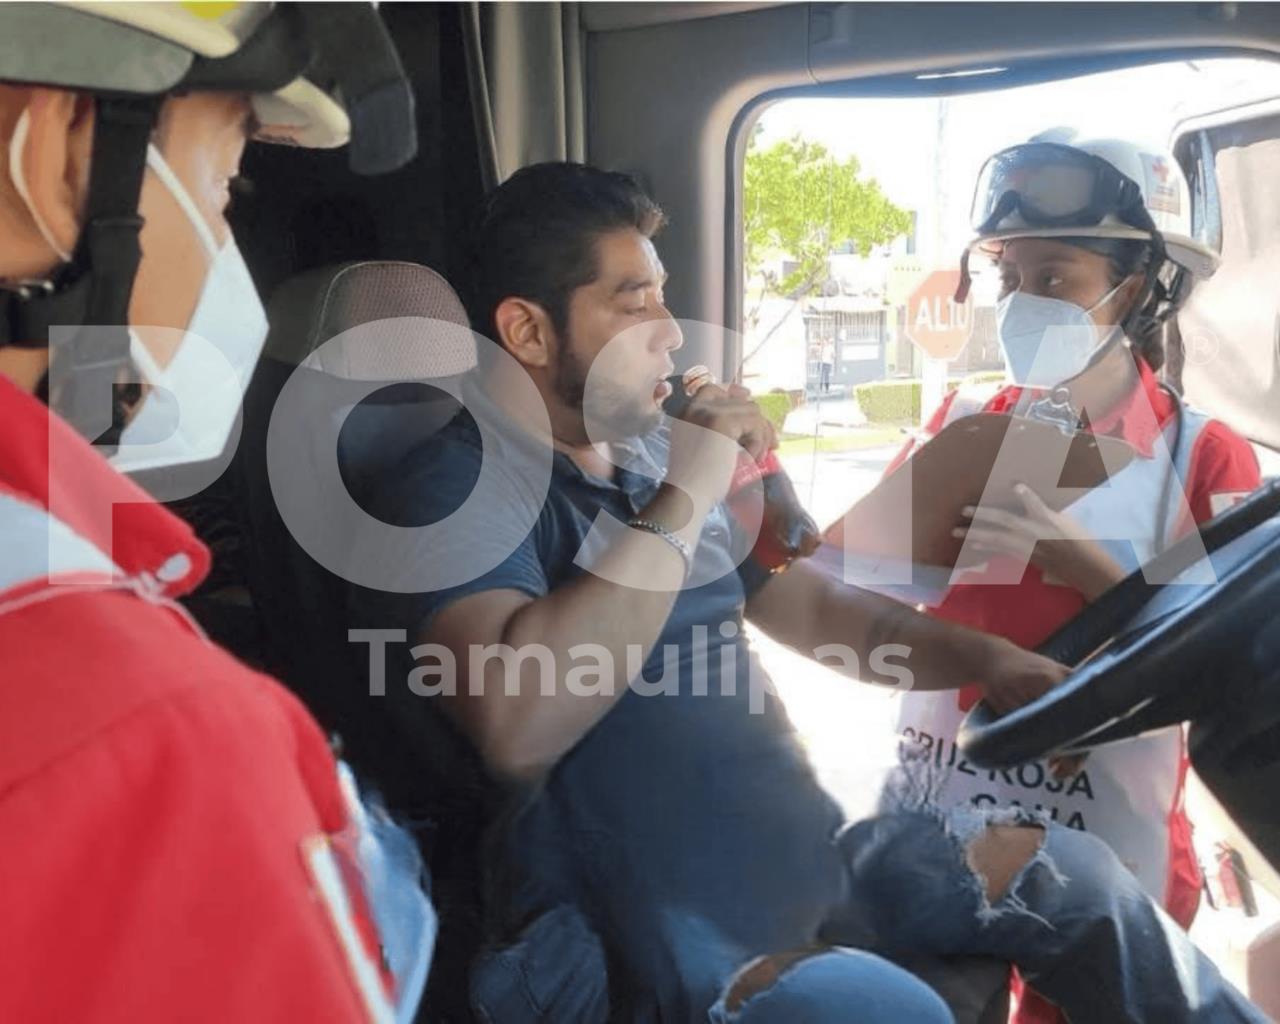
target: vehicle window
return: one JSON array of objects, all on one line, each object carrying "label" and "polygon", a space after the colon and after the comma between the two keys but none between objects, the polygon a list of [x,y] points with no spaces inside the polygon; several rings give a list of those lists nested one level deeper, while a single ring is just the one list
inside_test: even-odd
[{"label": "vehicle window", "polygon": [[[1196,403],[1212,409],[1247,436],[1272,450],[1280,446],[1280,426],[1275,416],[1280,358],[1280,290],[1275,268],[1280,249],[1280,191],[1276,183],[1280,165],[1280,102],[1271,101],[1230,107],[1189,122],[1179,133],[1175,152],[1200,186],[1193,190],[1194,216],[1208,234],[1221,239],[1222,265],[1212,280],[1194,294],[1179,319],[1185,362],[1180,375],[1187,394]],[[1264,459],[1274,466],[1274,460],[1264,452]]]},{"label": "vehicle window", "polygon": [[[1264,472],[1280,470],[1280,422],[1275,388],[1280,322],[1280,191],[1280,111],[1242,121],[1179,129],[1220,96],[1280,94],[1280,65],[1250,58],[1157,64],[1031,86],[999,90],[979,77],[972,93],[934,98],[789,97],[767,106],[751,126],[742,170],[742,378],[781,426],[781,456],[801,499],[823,525],[832,522],[871,487],[949,389],[988,395],[1004,382],[1005,367],[997,337],[995,305],[1007,281],[975,259],[970,304],[957,308],[940,288],[925,306],[911,300],[934,271],[955,272],[971,235],[970,213],[978,171],[990,155],[1048,129],[1075,128],[1083,138],[1125,138],[1177,156],[1192,195],[1192,235],[1223,251],[1223,272],[1199,289],[1179,321],[1170,358],[1196,404],[1257,443]],[[896,762],[896,697],[849,684],[757,635],[754,642],[827,783],[854,816],[869,813],[887,768]],[[1225,961],[1241,936],[1239,924],[1202,912],[1199,936]],[[919,333],[929,334],[936,359],[921,348]],[[968,337],[957,351],[948,331]]]},{"label": "vehicle window", "polygon": [[1192,220],[1194,233],[1216,249],[1222,249],[1222,218],[1215,164],[1214,148],[1207,132],[1199,131],[1179,138],[1175,151],[1187,175],[1193,203]]}]

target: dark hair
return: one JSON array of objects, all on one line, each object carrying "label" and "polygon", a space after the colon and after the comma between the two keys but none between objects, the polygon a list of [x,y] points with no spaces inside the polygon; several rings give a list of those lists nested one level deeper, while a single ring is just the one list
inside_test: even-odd
[{"label": "dark hair", "polygon": [[[1152,243],[1139,239],[1117,239],[1086,237],[1067,237],[1059,241],[1094,252],[1107,258],[1110,284],[1114,287],[1133,275],[1146,273],[1153,257]],[[1126,330],[1131,342],[1134,355],[1140,357],[1154,370],[1160,370],[1165,360],[1163,324],[1171,313],[1160,308],[1166,299],[1157,287],[1147,297],[1141,309],[1127,318]]]},{"label": "dark hair", "polygon": [[630,227],[650,238],[665,224],[665,214],[631,176],[570,162],[549,162],[524,167],[491,193],[486,202],[476,241],[473,273],[468,305],[474,330],[496,340],[494,314],[498,305],[510,296],[531,300],[545,309],[558,333],[566,329],[570,296],[577,289],[592,282],[597,276],[596,242],[603,234]]}]

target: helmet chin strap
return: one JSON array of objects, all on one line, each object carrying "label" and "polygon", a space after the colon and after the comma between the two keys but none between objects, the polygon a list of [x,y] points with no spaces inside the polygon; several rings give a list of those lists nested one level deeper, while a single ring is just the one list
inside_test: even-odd
[{"label": "helmet chin strap", "polygon": [[[1152,253],[1144,272],[1143,284],[1128,313],[1120,324],[1123,334],[1129,337],[1143,333],[1144,327],[1151,326],[1142,324],[1143,311],[1152,297],[1160,286],[1159,275],[1168,258],[1162,235],[1156,230],[1151,239]],[[1156,324],[1160,323],[1174,311],[1170,307],[1164,314],[1155,320]]]},{"label": "helmet chin strap", "polygon": [[115,444],[124,425],[128,400],[120,396],[110,404],[111,417],[104,418],[105,399],[129,365],[128,310],[140,257],[139,233],[143,222],[138,212],[147,148],[164,97],[101,97],[97,99],[85,221],[73,257],[47,281],[22,282],[0,292],[0,347],[50,348],[51,370],[41,390],[48,392],[49,403],[87,439]]}]

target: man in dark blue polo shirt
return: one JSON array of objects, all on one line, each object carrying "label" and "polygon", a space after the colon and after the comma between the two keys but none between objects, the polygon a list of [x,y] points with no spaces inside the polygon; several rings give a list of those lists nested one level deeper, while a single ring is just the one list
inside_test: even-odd
[{"label": "man in dark blue polo shirt", "polygon": [[628,177],[555,163],[522,170],[492,196],[482,237],[473,322],[494,340],[461,394],[466,410],[406,460],[376,499],[379,518],[404,525],[440,524],[405,574],[438,569],[438,589],[365,600],[362,619],[406,630],[415,647],[391,656],[387,690],[427,694],[477,750],[490,776],[512,795],[492,849],[499,882],[488,893],[500,931],[520,941],[484,959],[472,976],[474,999],[489,1020],[947,1021],[951,1014],[930,988],[890,962],[920,955],[979,954],[1017,963],[1027,981],[1079,1020],[1261,1020],[1147,899],[1102,843],[1035,818],[915,807],[849,827],[817,781],[743,634],[744,618],[801,652],[841,643],[861,660],[861,678],[942,690],[978,681],[1001,710],[1030,700],[1062,678],[1063,669],[1002,640],[929,620],[902,606],[833,581],[803,561],[773,576],[746,557],[751,538],[723,503],[740,452],[759,457],[775,442],[770,426],[741,388],[704,387],[678,420],[660,414],[681,333],[663,303],[664,272],[652,242],[663,215]]}]

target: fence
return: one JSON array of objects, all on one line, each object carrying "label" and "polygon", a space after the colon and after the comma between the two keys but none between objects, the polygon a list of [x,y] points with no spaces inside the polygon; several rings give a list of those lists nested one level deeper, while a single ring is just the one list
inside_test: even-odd
[{"label": "fence", "polygon": [[806,389],[814,393],[835,390],[846,391],[853,385],[883,378],[886,374],[886,359],[889,335],[887,311],[882,309],[867,311],[827,310],[809,310],[804,313],[806,348]]}]

